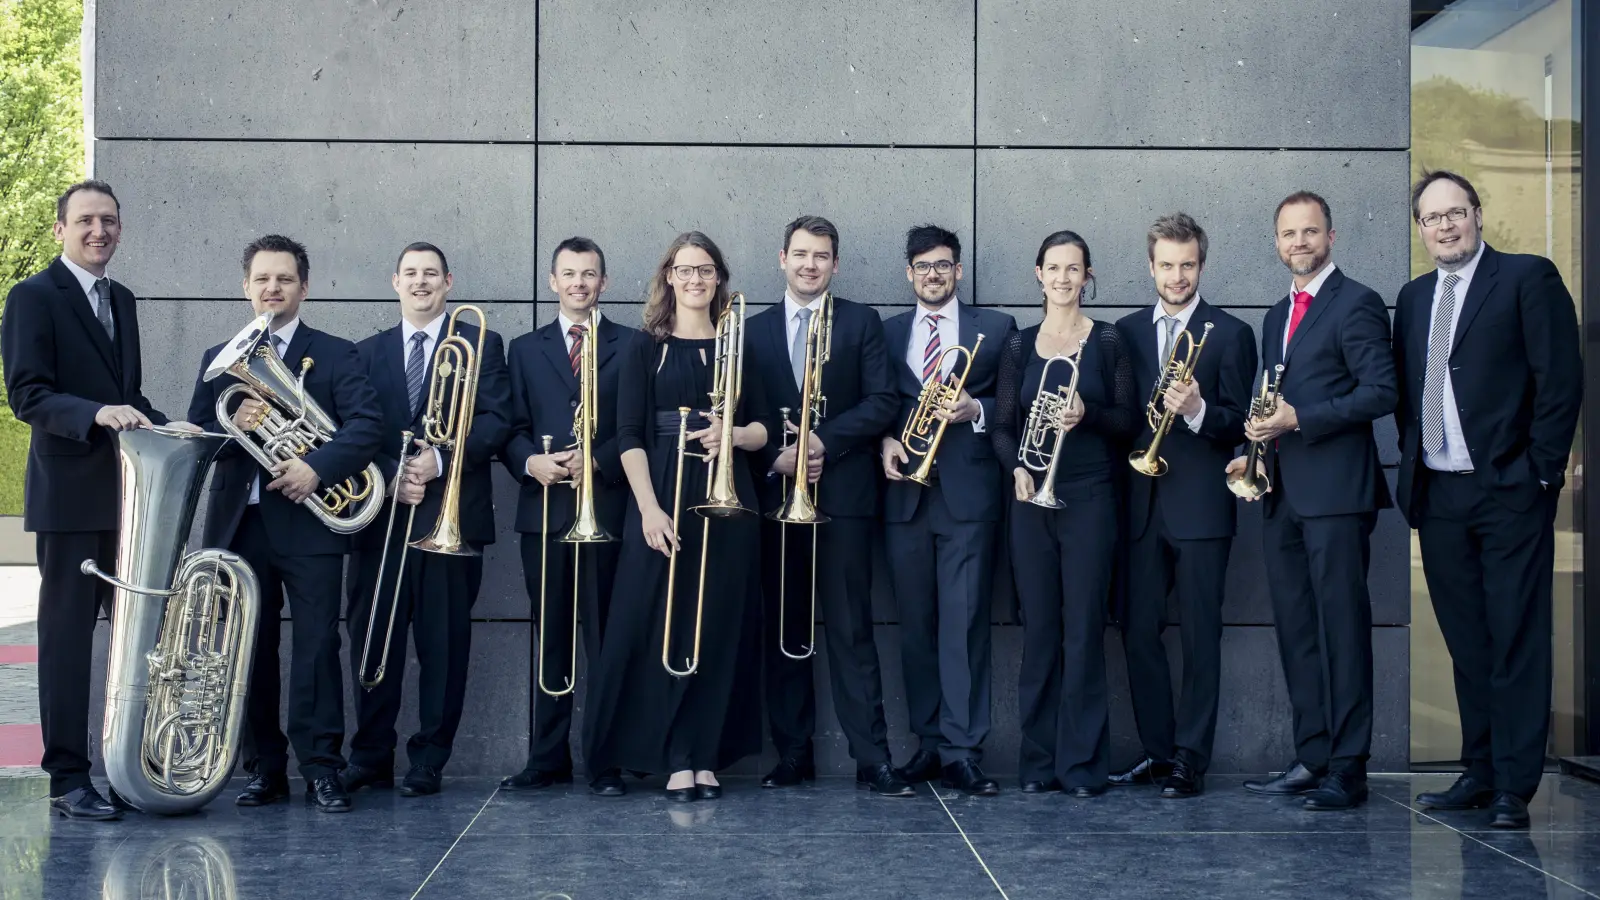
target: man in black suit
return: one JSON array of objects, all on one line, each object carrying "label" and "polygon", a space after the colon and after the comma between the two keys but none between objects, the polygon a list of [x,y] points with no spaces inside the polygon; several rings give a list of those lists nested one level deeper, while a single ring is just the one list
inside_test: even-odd
[{"label": "man in black suit", "polygon": [[[763,787],[789,787],[815,777],[812,740],[817,720],[811,657],[816,612],[821,611],[834,705],[857,768],[857,783],[884,796],[914,796],[914,790],[891,763],[870,597],[872,524],[878,502],[872,451],[900,406],[879,315],[870,308],[832,295],[830,354],[819,375],[823,409],[813,410],[805,470],[816,508],[828,521],[817,526],[787,525],[769,519],[762,524],[765,686],[769,726],[780,760],[762,781]],[[768,433],[783,434],[798,426],[808,333],[837,268],[838,231],[822,216],[802,216],[787,225],[779,261],[787,283],[784,300],[749,318],[747,343],[767,394],[764,408],[790,411],[789,426],[774,420]],[[782,507],[799,468],[798,445],[791,431],[788,449],[772,440],[756,461],[761,511],[769,516]]]},{"label": "man in black suit", "polygon": [[1527,804],[1540,784],[1547,741],[1552,679],[1553,522],[1582,400],[1582,366],[1574,303],[1555,266],[1542,256],[1500,253],[1483,242],[1480,198],[1471,183],[1453,172],[1425,174],[1412,191],[1413,216],[1436,269],[1402,287],[1396,306],[1394,357],[1401,387],[1397,419],[1402,460],[1397,485],[1399,510],[1418,532],[1425,579],[1453,664],[1466,770],[1449,790],[1418,795],[1422,808],[1467,809],[1489,807],[1495,828],[1528,828]]},{"label": "man in black suit", "polygon": [[44,750],[41,764],[50,777],[50,806],[67,817],[97,820],[117,819],[127,807],[114,793],[110,803],[91,785],[88,746],[90,682],[95,622],[100,608],[110,609],[111,587],[80,572],[80,563],[93,558],[104,571],[114,571],[117,554],[120,492],[119,456],[113,432],[169,423],[144,396],[135,298],[127,287],[105,276],[121,234],[120,205],[108,183],[88,181],[72,185],[58,200],[54,236],[62,245],[62,254],[43,271],[16,284],[8,294],[1,336],[8,401],[17,419],[32,428],[25,480],[24,529],[35,534],[41,582],[37,623],[40,718]]},{"label": "man in black suit", "polygon": [[[600,315],[599,301],[607,285],[604,252],[592,239],[573,236],[559,243],[552,256],[549,285],[559,304],[556,316],[547,324],[513,340],[510,347],[512,434],[500,458],[521,486],[516,518],[525,583],[532,611],[535,670],[531,695],[529,756],[523,771],[501,780],[506,790],[538,790],[572,782],[573,761],[569,741],[574,703],[572,628],[581,628],[584,655],[592,665],[598,658],[620,549],[628,492],[616,439],[616,402],[621,364],[641,332]],[[593,341],[597,379],[596,433],[590,455],[594,471],[586,473],[573,429],[580,398],[579,363],[585,341]],[[596,519],[613,541],[580,545],[561,542],[575,521],[579,482],[591,478]],[[591,793],[614,798],[627,792],[619,769],[589,773]],[[573,610],[575,589],[581,609]]]},{"label": "man in black suit", "polygon": [[[1148,233],[1147,249],[1159,302],[1119,320],[1138,384],[1156,384],[1179,333],[1186,332],[1193,343],[1179,345],[1178,361],[1188,359],[1187,347],[1202,345],[1190,383],[1172,383],[1162,396],[1163,409],[1175,415],[1158,452],[1169,468],[1160,478],[1130,472],[1128,607],[1123,638],[1135,715],[1145,752],[1142,759],[1107,779],[1114,785],[1161,784],[1163,798],[1185,798],[1202,794],[1215,734],[1221,671],[1222,608],[1228,560],[1236,522],[1236,500],[1218,472],[1226,467],[1241,440],[1258,355],[1250,326],[1199,297],[1199,285],[1208,250],[1207,234],[1189,215],[1179,213],[1158,219]],[[1183,660],[1181,692],[1175,716],[1168,660],[1161,636],[1169,593],[1177,592]],[[1154,431],[1147,425],[1135,447],[1150,447]]]},{"label": "man in black suit", "polygon": [[[267,338],[290,371],[298,374],[305,359],[315,362],[305,375],[305,392],[339,425],[333,438],[300,458],[280,463],[263,478],[263,468],[235,441],[218,454],[210,486],[203,545],[229,549],[243,557],[260,580],[262,605],[247,706],[245,767],[254,775],[235,801],[240,806],[262,806],[288,797],[287,752],[292,742],[309,801],[322,812],[345,812],[351,804],[336,774],[345,766],[341,751],[344,730],[338,621],[343,558],[349,549],[349,537],[330,530],[300,501],[353,477],[359,479],[380,449],[382,411],[353,343],[315,329],[300,320],[300,308],[308,292],[309,262],[304,246],[282,235],[266,235],[250,243],[243,252],[243,289],[257,314],[275,313]],[[238,379],[225,374],[206,380],[207,368],[228,343],[205,351],[191,401],[190,418],[208,431],[218,431],[217,398]],[[292,611],[292,655],[287,717],[288,739],[279,728],[281,614],[286,591]],[[265,411],[262,402],[246,397],[228,414],[237,428],[252,431]]]},{"label": "man in black suit", "polygon": [[[509,390],[501,338],[494,330],[480,331],[475,317],[458,319],[455,334],[473,348],[479,371],[471,420],[464,447],[434,446],[426,438],[426,416],[435,415],[448,440],[458,433],[452,426],[456,412],[448,379],[440,384],[441,410],[429,410],[430,389],[447,331],[447,299],[454,282],[443,250],[422,241],[402,249],[392,282],[400,301],[401,322],[362,341],[356,346],[383,413],[383,433],[375,461],[383,473],[391,499],[383,519],[355,534],[347,615],[358,724],[350,743],[350,763],[339,776],[348,793],[364,787],[391,787],[409,626],[417,649],[419,728],[407,741],[409,769],[399,788],[403,797],[437,794],[462,714],[471,642],[471,608],[482,584],[482,550],[495,539],[490,464],[509,433]],[[459,461],[461,473],[457,511],[459,554],[425,551],[403,545],[430,537],[441,517],[448,474]],[[407,430],[414,436],[402,462],[400,440]]]},{"label": "man in black suit", "polygon": [[[1372,724],[1371,606],[1366,582],[1371,534],[1379,510],[1392,505],[1375,446],[1372,422],[1393,412],[1397,394],[1387,310],[1378,294],[1340,272],[1330,260],[1335,235],[1327,202],[1312,192],[1297,192],[1280,202],[1275,218],[1277,251],[1293,277],[1291,291],[1269,311],[1263,325],[1262,357],[1268,370],[1283,363],[1280,399],[1274,416],[1246,424],[1247,439],[1266,442],[1266,473],[1273,487],[1264,497],[1264,554],[1281,658],[1292,706],[1297,760],[1277,778],[1244,783],[1253,792],[1277,795],[1305,795],[1304,807],[1311,810],[1343,810],[1357,806],[1367,798],[1366,762],[1370,753]],[[1244,472],[1243,457],[1230,462],[1227,472]]]},{"label": "man in black suit", "polygon": [[[1001,470],[984,429],[993,412],[1000,356],[1017,324],[1010,315],[959,303],[956,288],[962,276],[959,239],[954,233],[930,224],[908,231],[906,273],[919,305],[885,322],[885,335],[901,403],[894,430],[881,441],[882,467],[889,482],[886,497],[886,544],[891,581],[901,620],[902,652],[910,725],[920,747],[901,772],[912,783],[942,776],[943,785],[984,797],[999,793],[998,783],[984,774],[979,765],[990,722],[991,674],[990,598],[996,531],[1002,511]],[[940,359],[951,347],[973,348],[981,333],[985,338],[972,363],[962,395],[938,414],[949,423],[935,458],[931,486],[926,488],[904,477],[914,465],[900,438],[927,380],[949,377],[958,364],[956,353]]]}]

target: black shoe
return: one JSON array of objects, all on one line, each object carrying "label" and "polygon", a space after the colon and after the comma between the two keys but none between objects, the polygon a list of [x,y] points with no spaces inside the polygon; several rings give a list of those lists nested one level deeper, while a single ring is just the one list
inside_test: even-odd
[{"label": "black shoe", "polygon": [[370,787],[376,789],[388,789],[394,787],[393,771],[386,771],[358,764],[348,764],[339,774],[340,783],[347,793],[352,793],[364,787]]},{"label": "black shoe", "polygon": [[1526,802],[1516,795],[1503,791],[1496,793],[1488,808],[1491,814],[1491,826],[1498,829],[1529,829],[1531,821]]},{"label": "black shoe", "polygon": [[1184,799],[1198,796],[1204,792],[1204,775],[1193,768],[1185,761],[1180,759],[1174,762],[1171,772],[1162,784],[1161,796],[1166,799]]},{"label": "black shoe", "polygon": [[1091,799],[1099,796],[1105,793],[1109,785],[1096,785],[1094,786],[1079,786],[1071,789],[1068,793],[1076,799]]},{"label": "black shoe", "polygon": [[874,765],[857,767],[856,784],[858,788],[867,789],[881,796],[890,797],[915,797],[915,790],[911,783],[904,778],[899,771],[888,762],[884,762]]},{"label": "black shoe", "polygon": [[815,779],[814,763],[810,760],[784,757],[762,780],[761,787],[768,788],[792,787]]},{"label": "black shoe", "polygon": [[573,783],[572,771],[548,771],[529,766],[517,774],[501,779],[500,788],[512,791],[527,791],[547,789],[556,785]]},{"label": "black shoe", "polygon": [[1496,793],[1492,786],[1469,775],[1463,773],[1448,790],[1440,792],[1422,792],[1416,796],[1415,801],[1421,808],[1436,810],[1459,810],[1480,809],[1489,807],[1496,798]]},{"label": "black shoe", "polygon": [[135,812],[139,811],[135,806],[128,802],[118,794],[114,787],[108,786],[106,797],[107,801],[112,807],[120,812]]},{"label": "black shoe", "polygon": [[332,773],[312,779],[307,783],[305,795],[307,802],[313,804],[319,812],[330,813],[344,813],[350,810],[351,802],[348,794],[340,783],[339,778]]},{"label": "black shoe", "polygon": [[60,797],[52,797],[49,801],[49,807],[66,818],[93,821],[110,821],[122,818],[123,813],[106,800],[91,784],[71,791]]},{"label": "black shoe", "polygon": [[421,765],[413,765],[407,773],[401,784],[399,792],[402,797],[416,797],[437,794],[441,790],[442,770],[436,767]]},{"label": "black shoe", "polygon": [[696,799],[701,800],[710,800],[719,799],[722,795],[722,788],[719,784],[715,785],[711,784],[703,784],[697,782],[695,786]]},{"label": "black shoe", "polygon": [[1107,783],[1114,786],[1135,786],[1160,784],[1170,774],[1172,766],[1170,762],[1157,760],[1146,755],[1130,766],[1107,776]]},{"label": "black shoe", "polygon": [[1054,793],[1063,791],[1063,786],[1058,779],[1053,778],[1046,780],[1040,780],[1024,781],[1020,787],[1021,793],[1030,794]]},{"label": "black shoe", "polygon": [[1315,811],[1338,811],[1354,809],[1368,798],[1368,786],[1365,776],[1358,773],[1343,771],[1335,771],[1326,776],[1318,787],[1305,795],[1303,809]]},{"label": "black shoe", "polygon": [[1255,780],[1247,780],[1243,785],[1246,790],[1260,794],[1284,796],[1305,794],[1317,788],[1322,781],[1325,773],[1314,770],[1297,760],[1287,770],[1276,777],[1265,781]]},{"label": "black shoe", "polygon": [[699,797],[698,785],[692,785],[686,788],[674,789],[668,788],[664,789],[664,797],[670,802],[676,802],[683,803],[695,801]]},{"label": "black shoe", "polygon": [[943,770],[938,755],[932,751],[924,750],[918,750],[904,767],[900,767],[900,774],[908,782],[913,784],[930,781],[941,776]]},{"label": "black shoe", "polygon": [[289,797],[289,786],[287,776],[283,774],[267,774],[257,773],[250,778],[245,787],[236,797],[236,805],[243,807],[257,807],[271,804]]},{"label": "black shoe", "polygon": [[603,772],[590,782],[590,792],[595,795],[606,797],[617,797],[624,796],[627,791],[620,769],[610,769]]},{"label": "black shoe", "polygon": [[942,771],[942,786],[959,790],[971,796],[996,796],[999,792],[999,786],[996,781],[985,776],[978,764],[972,760],[959,760],[944,767]]}]

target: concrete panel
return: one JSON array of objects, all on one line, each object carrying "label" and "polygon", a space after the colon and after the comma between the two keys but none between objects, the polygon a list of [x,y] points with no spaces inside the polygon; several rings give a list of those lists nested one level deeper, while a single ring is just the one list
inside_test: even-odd
[{"label": "concrete panel", "polygon": [[535,100],[535,4],[519,0],[485,0],[468,4],[403,0],[338,0],[286,5],[268,0],[133,0],[98,4],[96,11],[96,129],[98,138],[190,138],[519,141],[533,139]]},{"label": "concrete panel", "polygon": [[412,241],[428,239],[451,256],[457,302],[533,299],[529,251],[533,244],[533,148],[492,145],[447,145],[193,142],[104,142],[97,147],[96,175],[115,184],[124,207],[125,230],[114,273],[140,296],[201,298],[241,296],[240,252],[249,241],[268,232],[284,232],[305,244],[311,257],[311,298],[395,300],[391,280],[399,250]]},{"label": "concrete panel", "polygon": [[[1340,147],[1405,149],[1409,143],[1410,54],[1409,7],[1403,0],[1343,0],[1314,4],[1280,4],[1194,0],[1185,3],[1073,4],[1068,7],[1042,0],[982,0],[978,19],[978,143],[989,145],[1215,147]],[[1314,88],[1302,88],[1301,76],[1314,70]]]},{"label": "concrete panel", "polygon": [[973,134],[974,11],[970,0],[926,0],[909,7],[824,0],[799,10],[777,0],[718,5],[672,0],[650,5],[604,0],[583,4],[543,3],[539,25],[539,138],[543,141],[846,144],[969,144]]},{"label": "concrete panel", "polygon": [[1033,305],[1040,294],[1033,270],[1038,246],[1047,234],[1066,227],[1081,233],[1090,246],[1098,288],[1090,305],[1138,307],[1155,299],[1146,250],[1148,226],[1161,214],[1186,210],[1207,230],[1210,250],[1200,293],[1210,301],[1225,306],[1270,306],[1286,294],[1291,278],[1276,256],[1272,235],[1274,208],[1283,197],[1299,189],[1313,189],[1328,199],[1334,216],[1335,260],[1350,275],[1391,299],[1409,278],[1408,153],[1376,152],[1062,150],[979,150],[978,160],[976,248],[968,278],[975,278],[978,303]]}]

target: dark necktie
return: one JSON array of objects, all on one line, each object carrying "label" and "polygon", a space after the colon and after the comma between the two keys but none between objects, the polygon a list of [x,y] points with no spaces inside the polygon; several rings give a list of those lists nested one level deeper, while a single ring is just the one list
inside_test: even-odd
[{"label": "dark necktie", "polygon": [[115,336],[110,307],[110,291],[109,279],[103,277],[96,280],[93,285],[91,299],[95,307],[96,317],[110,339],[115,343]]},{"label": "dark necktie", "polygon": [[569,361],[573,375],[578,377],[580,368],[580,361],[586,330],[584,325],[575,324],[570,326],[567,333],[571,340],[569,351]]},{"label": "dark necktie", "polygon": [[410,406],[410,416],[415,419],[421,403],[423,387],[426,381],[426,363],[424,347],[428,334],[419,331],[412,336],[411,341],[412,345],[406,367],[406,375]]}]

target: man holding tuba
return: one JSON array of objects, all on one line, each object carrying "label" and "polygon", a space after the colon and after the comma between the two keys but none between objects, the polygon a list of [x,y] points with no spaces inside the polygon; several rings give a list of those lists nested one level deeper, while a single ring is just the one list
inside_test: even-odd
[{"label": "man holding tuba", "polygon": [[402,249],[391,281],[400,305],[401,322],[359,342],[357,349],[366,375],[376,390],[382,415],[382,438],[376,460],[391,500],[380,521],[355,535],[347,613],[358,729],[350,741],[350,764],[339,776],[345,791],[392,786],[408,627],[417,649],[419,728],[407,741],[409,768],[399,788],[403,797],[437,794],[462,712],[471,639],[470,611],[483,580],[482,549],[495,540],[490,463],[507,438],[509,390],[500,335],[484,328],[481,310],[460,306],[449,317],[445,306],[454,281],[443,250],[420,241]]},{"label": "man holding tuba", "polygon": [[[253,776],[235,801],[240,806],[262,806],[288,797],[287,752],[292,743],[309,800],[322,812],[347,812],[350,802],[336,775],[342,767],[343,713],[338,622],[343,559],[349,548],[349,531],[376,511],[369,467],[382,438],[379,403],[352,343],[303,323],[299,310],[309,291],[309,259],[304,245],[275,233],[251,241],[243,253],[243,290],[260,319],[234,339],[205,351],[191,401],[190,419],[207,431],[227,430],[240,438],[219,452],[212,476],[202,545],[228,549],[242,556],[259,578],[262,605],[251,675],[244,757]],[[279,728],[281,613],[286,593],[291,613],[292,652],[286,737]],[[316,440],[277,440],[286,435],[315,433]],[[260,459],[277,458],[265,474]],[[336,426],[330,435],[322,424],[329,420]]]}]

